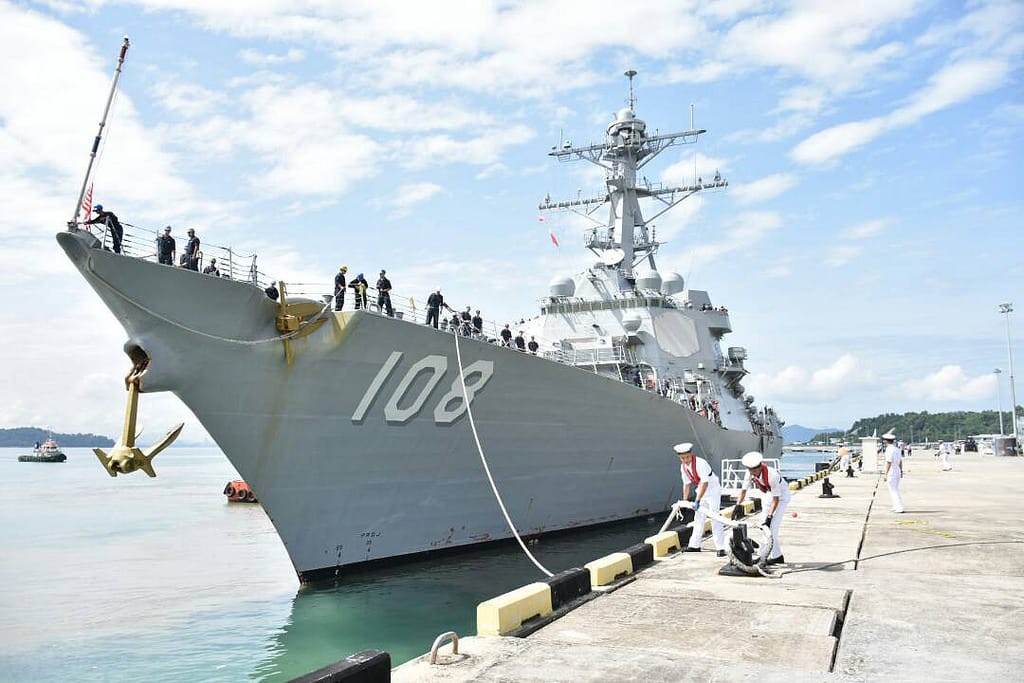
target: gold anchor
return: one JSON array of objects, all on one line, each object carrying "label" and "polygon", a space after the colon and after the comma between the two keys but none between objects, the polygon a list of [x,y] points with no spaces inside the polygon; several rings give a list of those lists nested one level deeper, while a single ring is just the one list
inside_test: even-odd
[{"label": "gold anchor", "polygon": [[144,451],[135,446],[138,399],[141,379],[149,364],[148,358],[143,361],[135,364],[125,378],[128,400],[121,439],[113,448],[108,456],[104,450],[99,448],[92,449],[105,469],[111,477],[116,477],[118,473],[125,474],[141,469],[150,477],[156,477],[152,464],[153,458],[172,443],[179,435],[185,423],[179,424],[171,430],[156,444]]},{"label": "gold anchor", "polygon": [[278,331],[284,335],[291,335],[287,338],[282,340],[284,346],[286,362],[290,366],[293,361],[293,352],[291,346],[291,341],[309,335],[326,321],[323,319],[303,325],[304,321],[323,311],[323,305],[310,301],[287,304],[286,283],[278,280],[280,301],[279,306],[279,312],[276,318],[276,326]]}]

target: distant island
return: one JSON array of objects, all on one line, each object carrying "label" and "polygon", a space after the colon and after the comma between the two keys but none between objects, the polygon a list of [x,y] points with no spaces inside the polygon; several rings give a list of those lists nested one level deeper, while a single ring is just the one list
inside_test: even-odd
[{"label": "distant island", "polygon": [[33,427],[20,427],[8,429],[0,429],[0,447],[21,447],[32,448],[36,442],[42,442],[51,436],[61,447],[110,447],[114,445],[114,440],[105,436],[88,433],[61,433]]},{"label": "distant island", "polygon": [[[941,413],[911,412],[902,414],[888,413],[869,418],[860,418],[847,431],[835,430],[822,431],[809,438],[809,442],[826,442],[830,439],[843,439],[856,441],[865,436],[880,435],[891,430],[901,439],[916,442],[933,442],[939,440],[954,440],[981,434],[997,434],[999,430],[999,413],[991,411],[962,411]],[[1012,433],[1009,410],[1003,413],[1005,431]]]}]

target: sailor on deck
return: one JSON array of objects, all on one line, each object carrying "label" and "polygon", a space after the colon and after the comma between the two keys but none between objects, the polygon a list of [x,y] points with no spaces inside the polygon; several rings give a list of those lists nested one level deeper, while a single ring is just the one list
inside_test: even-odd
[{"label": "sailor on deck", "polygon": [[104,210],[103,204],[98,204],[94,207],[97,215],[93,219],[86,222],[86,225],[95,224],[101,224],[107,227],[112,239],[113,252],[119,255],[122,251],[123,228],[114,212]]},{"label": "sailor on deck", "polygon": [[904,506],[899,488],[902,477],[902,451],[895,444],[895,436],[891,431],[881,436],[886,445],[884,455],[886,463],[884,477],[888,485],[893,511],[897,513],[904,513]]},{"label": "sailor on deck", "polygon": [[[703,458],[695,456],[692,443],[679,443],[672,448],[680,459],[680,470],[683,483],[683,500],[689,499],[691,487],[696,489],[694,502],[695,512],[693,527],[686,552],[699,552],[706,518],[705,511],[719,513],[721,501],[721,491],[719,479],[708,462]],[[725,537],[723,524],[719,521],[712,519],[711,524],[713,536],[718,556],[725,556]]]},{"label": "sailor on deck", "polygon": [[779,538],[779,532],[783,516],[791,497],[788,483],[777,470],[764,463],[762,454],[758,452],[749,452],[742,457],[741,462],[748,471],[743,481],[736,505],[742,505],[748,489],[756,489],[762,498],[765,515],[764,524],[770,527],[773,539],[772,550],[766,564],[779,564],[785,562]]},{"label": "sailor on deck", "polygon": [[347,266],[341,265],[335,277],[334,281],[335,311],[342,311],[344,304],[345,293],[347,286],[346,280]]}]

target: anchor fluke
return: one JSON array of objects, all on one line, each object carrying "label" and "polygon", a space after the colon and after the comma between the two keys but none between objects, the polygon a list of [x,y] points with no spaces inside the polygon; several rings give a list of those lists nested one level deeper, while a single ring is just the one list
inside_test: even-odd
[{"label": "anchor fluke", "polygon": [[156,455],[173,443],[182,431],[185,423],[180,423],[165,434],[163,438],[145,451],[135,446],[136,438],[143,430],[136,428],[140,384],[149,362],[147,358],[136,363],[125,379],[128,398],[121,438],[109,453],[99,448],[93,448],[94,452],[106,471],[112,478],[120,474],[128,474],[140,469],[150,477],[157,477],[151,462]]},{"label": "anchor fluke", "polygon": [[150,477],[157,477],[151,462],[156,455],[172,444],[180,434],[185,424],[180,422],[176,427],[169,431],[160,441],[144,451],[138,447],[125,445],[120,443],[114,446],[109,455],[101,448],[93,448],[94,452],[110,476],[115,477],[119,474],[126,474],[139,470],[143,471]]}]

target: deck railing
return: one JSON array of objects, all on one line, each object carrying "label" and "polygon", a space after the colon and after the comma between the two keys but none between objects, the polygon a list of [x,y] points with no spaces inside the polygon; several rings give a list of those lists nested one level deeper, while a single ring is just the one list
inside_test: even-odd
[{"label": "deck railing", "polygon": [[[539,349],[535,355],[539,358],[595,372],[603,366],[618,368],[615,374],[607,374],[627,384],[635,384],[633,377],[622,372],[622,367],[646,365],[634,351],[620,345],[590,349],[565,348],[560,343],[538,339]],[[249,283],[262,289],[277,280],[257,268],[257,255],[236,252],[232,248],[201,241],[198,270],[199,274],[215,258],[220,277]],[[471,339],[516,350],[514,343],[505,345],[501,337],[501,328],[494,322],[484,321],[479,331],[470,324],[453,324],[452,318],[462,313],[456,306],[454,311],[442,309],[438,330],[459,334]],[[143,260],[158,261],[156,237],[162,232],[123,222],[122,254]],[[395,318],[415,324],[426,324],[427,305],[410,296],[392,292],[390,298]],[[287,294],[327,302],[334,294],[333,282],[323,283],[287,283]],[[655,378],[654,382],[641,382],[640,387],[658,394],[689,408],[688,395],[673,379],[667,388]],[[669,299],[638,297],[607,302],[608,308],[666,305]],[[83,225],[79,228],[92,233],[106,250],[112,249],[112,237],[105,225]],[[379,290],[371,286],[366,289],[366,311],[382,315],[387,314],[379,304]],[[560,302],[573,310],[596,310],[602,302]],[[345,295],[344,310],[357,310],[355,289],[348,287]],[[176,239],[176,258],[180,259],[187,241],[178,235]],[[516,324],[509,323],[513,337],[519,330]]]}]

